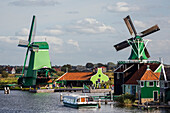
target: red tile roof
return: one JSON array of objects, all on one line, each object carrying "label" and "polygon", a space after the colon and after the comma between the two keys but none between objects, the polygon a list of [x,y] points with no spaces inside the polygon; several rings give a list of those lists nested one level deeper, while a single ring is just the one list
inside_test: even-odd
[{"label": "red tile roof", "polygon": [[92,76],[95,74],[92,72],[68,72],[66,73],[56,80],[69,80],[73,81],[82,80],[89,80],[91,77]]},{"label": "red tile roof", "polygon": [[142,76],[140,80],[159,80],[159,78],[152,70],[148,69],[147,69],[143,76]]}]

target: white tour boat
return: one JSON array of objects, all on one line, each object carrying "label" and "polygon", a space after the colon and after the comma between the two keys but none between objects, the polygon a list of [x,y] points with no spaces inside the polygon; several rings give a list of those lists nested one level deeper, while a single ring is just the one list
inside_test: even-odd
[{"label": "white tour boat", "polygon": [[88,96],[74,95],[71,95],[67,96],[63,96],[63,102],[64,106],[67,106],[77,108],[82,108],[86,107],[91,108],[97,108],[98,106],[98,102],[95,102],[92,97]]}]

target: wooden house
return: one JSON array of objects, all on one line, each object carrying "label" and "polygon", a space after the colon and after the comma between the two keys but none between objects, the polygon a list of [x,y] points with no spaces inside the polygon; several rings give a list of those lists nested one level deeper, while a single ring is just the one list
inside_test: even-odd
[{"label": "wooden house", "polygon": [[[159,101],[160,97],[160,72],[153,72],[148,66],[148,68],[145,72],[141,78],[138,82],[139,86],[138,92],[139,92],[138,96],[141,104],[142,103],[153,101]],[[156,71],[159,70],[158,68]],[[160,66],[159,68],[161,68]]]},{"label": "wooden house", "polygon": [[65,82],[67,86],[78,86],[82,87],[84,83],[86,85],[90,85],[94,84],[95,85],[103,82],[107,82],[109,80],[108,76],[102,73],[102,68],[98,68],[98,69],[97,73],[93,72],[68,72],[63,75],[59,78],[58,77],[57,81],[64,82]]},{"label": "wooden house", "polygon": [[145,72],[147,68],[147,65],[149,65],[151,70],[154,72],[160,65],[161,63],[157,61],[148,61],[144,62],[134,61],[130,61],[124,62],[126,61],[122,61],[118,62],[118,67],[119,68],[115,69],[114,74],[114,92],[116,95],[120,95],[125,93],[127,92],[134,95],[138,95],[137,92],[138,84],[137,80],[141,80],[140,79],[143,75]]}]

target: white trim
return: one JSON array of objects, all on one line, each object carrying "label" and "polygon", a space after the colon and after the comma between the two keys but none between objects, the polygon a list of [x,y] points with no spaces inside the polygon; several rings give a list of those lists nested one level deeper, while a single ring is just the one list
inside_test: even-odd
[{"label": "white trim", "polygon": [[161,63],[158,68],[153,72],[155,73],[162,65]]},{"label": "white trim", "polygon": [[123,65],[122,63],[119,67],[114,70],[114,72],[118,70],[122,65],[123,67]]},{"label": "white trim", "polygon": [[123,71],[124,72],[125,72],[134,66],[134,64],[128,67],[128,68]]},{"label": "white trim", "polygon": [[[160,82],[158,81],[156,81],[156,87],[160,87]],[[157,85],[157,83],[158,83],[158,84]]]},{"label": "white trim", "polygon": [[164,67],[164,65],[162,65],[163,73],[165,81],[167,81],[166,75]]},{"label": "white trim", "polygon": [[60,77],[56,80],[58,80],[66,74],[69,72],[64,73],[61,77]]},{"label": "white trim", "polygon": [[[143,42],[145,46],[144,47],[142,51],[139,56],[141,57],[143,52],[144,52],[145,47],[146,49],[147,43],[150,41],[146,39],[145,41],[143,38]],[[141,47],[140,46],[140,48],[141,48]]]},{"label": "white trim", "polygon": [[[146,81],[140,81],[140,87],[143,87],[144,87],[144,82]],[[141,84],[141,82],[143,82],[143,86]]]}]

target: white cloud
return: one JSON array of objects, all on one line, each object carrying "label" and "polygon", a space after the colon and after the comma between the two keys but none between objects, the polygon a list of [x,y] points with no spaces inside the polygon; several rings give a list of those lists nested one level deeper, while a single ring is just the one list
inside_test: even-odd
[{"label": "white cloud", "polygon": [[14,1],[9,3],[16,6],[22,6],[20,7],[29,6],[54,6],[60,3],[56,0],[17,0],[19,1]]},{"label": "white cloud", "polygon": [[78,41],[75,41],[71,39],[70,40],[69,39],[67,43],[72,45],[76,47],[77,49],[81,49],[79,47]]},{"label": "white cloud", "polygon": [[44,31],[45,35],[52,35],[53,36],[63,34],[64,32],[62,29],[62,27],[58,25],[57,24],[54,28],[50,28]]},{"label": "white cloud", "polygon": [[29,29],[25,28],[22,28],[22,29],[14,34],[17,36],[28,36],[29,34]]},{"label": "white cloud", "polygon": [[127,4],[129,3],[123,2],[117,2],[116,5],[110,5],[106,7],[107,10],[112,12],[116,11],[121,12],[134,11],[139,10],[139,7],[131,5]]},{"label": "white cloud", "polygon": [[95,19],[91,18],[85,18],[85,19],[77,21],[75,24],[75,25],[72,26],[68,29],[72,29],[73,32],[84,33],[90,33],[94,34],[101,33],[114,33],[115,31],[115,29],[113,27],[105,25],[106,24],[101,23]]},{"label": "white cloud", "polygon": [[134,24],[139,27],[144,28],[146,27],[146,23],[145,25],[142,21],[138,21],[136,20],[135,19]]},{"label": "white cloud", "polygon": [[169,25],[170,24],[170,20],[168,20]]},{"label": "white cloud", "polygon": [[43,32],[47,35],[56,35],[63,34],[63,31],[62,31],[58,29],[49,29],[51,30],[46,30]]}]

